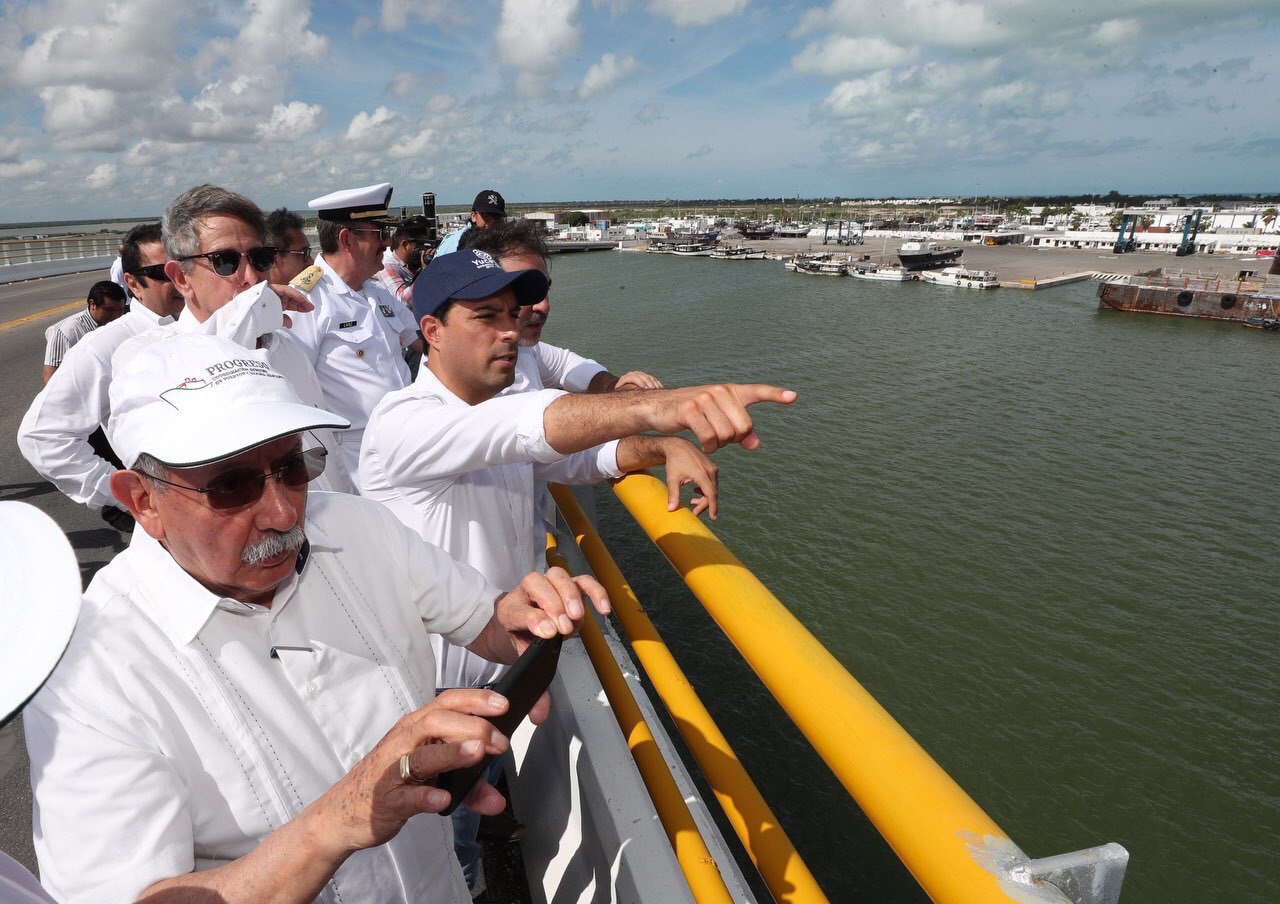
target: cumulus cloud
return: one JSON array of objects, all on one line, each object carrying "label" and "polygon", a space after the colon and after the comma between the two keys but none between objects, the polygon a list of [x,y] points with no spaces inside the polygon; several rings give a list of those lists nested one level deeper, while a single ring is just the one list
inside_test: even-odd
[{"label": "cumulus cloud", "polygon": [[584,100],[611,89],[632,73],[642,68],[642,64],[630,55],[619,56],[613,53],[604,53],[600,60],[588,68],[578,88],[578,97]]},{"label": "cumulus cloud", "polygon": [[25,161],[0,163],[0,179],[26,179],[42,172],[48,167],[44,160],[27,160]]},{"label": "cumulus cloud", "polygon": [[117,176],[117,165],[109,163],[105,163],[97,166],[85,179],[86,183],[92,188],[101,190],[109,187],[115,183]]},{"label": "cumulus cloud", "polygon": [[670,20],[679,27],[698,26],[705,26],[724,18],[737,14],[747,7],[748,0],[649,0],[648,9],[653,14]]},{"label": "cumulus cloud", "polygon": [[809,45],[793,58],[792,65],[797,72],[836,76],[865,73],[898,66],[914,61],[919,55],[919,48],[900,46],[881,36],[866,36],[829,35]]},{"label": "cumulus cloud", "polygon": [[259,124],[257,128],[259,138],[264,141],[281,142],[293,141],[316,132],[323,124],[327,115],[325,109],[319,105],[295,101],[288,104],[277,104],[273,107],[270,118],[267,122]]},{"label": "cumulus cloud", "polygon": [[352,119],[345,134],[346,140],[354,142],[364,142],[368,140],[378,140],[389,132],[388,126],[395,123],[402,115],[384,106],[379,106],[371,113],[361,112],[356,114]]},{"label": "cumulus cloud", "polygon": [[576,20],[579,6],[578,0],[504,0],[496,37],[499,60],[517,71],[516,87],[523,96],[537,96],[546,93],[550,79],[561,71],[563,60],[577,51],[582,30]]}]

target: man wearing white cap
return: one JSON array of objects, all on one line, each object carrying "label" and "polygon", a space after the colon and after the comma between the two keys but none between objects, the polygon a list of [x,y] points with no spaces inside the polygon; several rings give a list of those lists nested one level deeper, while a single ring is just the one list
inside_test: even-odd
[{"label": "man wearing white cap", "polygon": [[387,212],[393,187],[388,183],[335,192],[308,203],[318,216],[317,229],[322,253],[296,283],[314,305],[314,311],[294,316],[290,336],[301,346],[317,373],[326,406],[350,422],[350,428],[336,435],[351,474],[357,473],[361,438],[370,412],[385,393],[408,385],[410,374],[402,353],[405,347],[421,352],[421,342],[411,313],[374,278],[382,265],[382,256],[397,220]]},{"label": "man wearing white cap", "polygon": [[[291,311],[310,310],[310,302],[293,287],[267,284],[266,278],[277,256],[277,249],[269,244],[265,216],[255,203],[243,195],[220,186],[202,184],[183,192],[168,205],[162,219],[162,237],[169,260],[164,265],[165,273],[185,301],[186,313],[177,322],[159,327],[123,342],[113,358],[113,368],[118,370],[142,349],[168,335],[185,333],[221,336],[250,349],[264,348],[273,368],[284,375],[296,393],[308,404],[320,405],[323,401],[320,385],[309,360],[294,343],[286,341],[286,307]],[[316,488],[355,494],[358,490],[341,457],[337,455],[316,482]],[[308,436],[306,444],[318,443],[335,452],[338,443],[329,429],[317,429]]]},{"label": "man wearing white cap", "polygon": [[[71,636],[80,607],[81,591],[79,570],[74,553],[60,529],[48,516],[24,502],[0,502],[0,573],[6,582],[4,603],[0,607],[0,778],[19,760],[16,719],[24,704],[36,693],[59,660]],[[44,903],[54,901],[27,870],[5,854],[0,853],[0,900],[8,904]]]},{"label": "man wearing white cap", "polygon": [[[167,892],[182,900],[372,902],[469,901],[440,811],[450,796],[429,784],[437,774],[506,750],[508,742],[482,717],[504,711],[506,700],[483,689],[434,696],[434,668],[427,631],[439,631],[487,657],[510,663],[531,638],[575,631],[586,598],[607,611],[602,588],[592,580],[558,574],[532,575],[506,595],[407,529],[379,504],[344,494],[307,493],[307,484],[324,465],[323,449],[303,450],[301,433],[319,426],[346,426],[342,418],[302,403],[264,356],[212,336],[174,336],[139,352],[113,381],[109,437],[130,469],[114,475],[113,490],[139,522],[131,547],[100,571],[86,593],[82,620],[59,668],[24,714],[35,796],[35,841],[43,881],[59,900],[97,902]],[[491,813],[501,808],[501,795],[482,784],[467,797],[469,805]]]}]

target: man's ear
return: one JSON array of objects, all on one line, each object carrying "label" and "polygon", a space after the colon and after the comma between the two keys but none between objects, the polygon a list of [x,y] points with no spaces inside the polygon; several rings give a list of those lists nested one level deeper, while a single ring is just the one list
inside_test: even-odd
[{"label": "man's ear", "polygon": [[112,493],[120,504],[128,510],[138,524],[142,526],[150,536],[159,541],[164,539],[165,532],[155,505],[155,498],[159,492],[148,479],[138,472],[127,470],[118,470],[112,475],[110,483]]},{"label": "man's ear", "polygon": [[430,348],[439,348],[443,341],[442,331],[444,324],[436,316],[428,314],[423,316],[420,320],[419,327],[424,340]]}]

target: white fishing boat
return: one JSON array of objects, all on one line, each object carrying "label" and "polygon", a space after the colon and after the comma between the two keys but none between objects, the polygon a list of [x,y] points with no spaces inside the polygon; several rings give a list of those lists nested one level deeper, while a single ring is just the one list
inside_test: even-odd
[{"label": "white fishing boat", "polygon": [[982,289],[999,288],[998,276],[992,271],[971,269],[958,266],[951,266],[938,271],[926,270],[920,271],[919,275],[924,281],[939,285],[967,288]]},{"label": "white fishing boat", "polygon": [[882,266],[869,262],[856,262],[847,268],[847,275],[853,278],[872,281],[896,282],[913,281],[916,277],[913,273],[900,266]]},{"label": "white fishing boat", "polygon": [[795,271],[812,275],[833,276],[846,276],[846,260],[827,255],[818,255],[806,258],[796,258]]},{"label": "white fishing boat", "polygon": [[692,243],[690,244],[678,244],[671,248],[670,253],[680,256],[710,256],[715,251],[717,246],[714,244]]},{"label": "white fishing boat", "polygon": [[709,256],[719,260],[763,260],[765,256],[765,250],[744,246],[733,246],[714,249]]}]

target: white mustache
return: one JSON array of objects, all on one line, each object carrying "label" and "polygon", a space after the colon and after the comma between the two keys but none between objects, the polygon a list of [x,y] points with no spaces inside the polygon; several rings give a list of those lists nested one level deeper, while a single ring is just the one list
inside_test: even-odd
[{"label": "white mustache", "polygon": [[243,564],[255,565],[285,553],[299,551],[305,539],[305,534],[302,526],[299,522],[285,532],[271,531],[262,538],[246,547],[242,553]]}]

